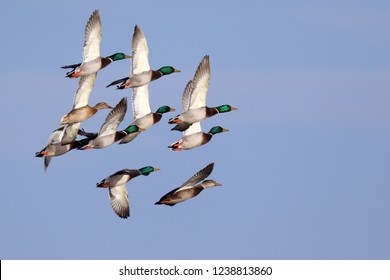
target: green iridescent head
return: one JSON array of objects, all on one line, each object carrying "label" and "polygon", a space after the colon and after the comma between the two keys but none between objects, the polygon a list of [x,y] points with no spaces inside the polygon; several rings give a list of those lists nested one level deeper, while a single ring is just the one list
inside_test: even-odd
[{"label": "green iridescent head", "polygon": [[227,105],[223,105],[216,107],[215,107],[219,113],[223,113],[228,112],[235,110],[236,110],[238,109],[234,107],[230,107],[232,106],[225,104]]},{"label": "green iridescent head", "polygon": [[109,58],[114,61],[120,60],[128,58],[132,58],[132,56],[125,55],[124,53],[116,53],[112,55],[107,57],[108,58]]},{"label": "green iridescent head", "polygon": [[159,168],[155,168],[151,166],[148,166],[144,167],[138,170],[142,173],[141,174],[146,176],[150,174],[152,172],[161,170]]},{"label": "green iridescent head", "polygon": [[228,129],[223,128],[220,126],[215,126],[213,127],[212,127],[208,133],[210,134],[214,134],[212,135],[216,134],[229,131]]},{"label": "green iridescent head", "polygon": [[165,105],[166,106],[163,106],[159,107],[157,111],[156,112],[156,113],[161,114],[163,114],[171,111],[175,111],[175,109]]},{"label": "green iridescent head", "polygon": [[136,125],[131,125],[127,127],[124,131],[128,134],[139,132],[140,132],[145,129],[140,128]]},{"label": "green iridescent head", "polygon": [[157,70],[163,74],[161,75],[166,75],[171,74],[175,72],[181,72],[180,70],[173,68],[175,67],[169,66],[163,66],[165,67],[161,67],[161,68]]}]

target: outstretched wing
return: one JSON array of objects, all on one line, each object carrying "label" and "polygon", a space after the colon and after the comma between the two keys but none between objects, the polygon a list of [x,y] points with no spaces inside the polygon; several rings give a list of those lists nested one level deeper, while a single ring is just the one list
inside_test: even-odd
[{"label": "outstretched wing", "polygon": [[134,32],[132,40],[132,69],[130,75],[130,76],[133,74],[137,74],[150,70],[150,67],[148,59],[148,47],[146,39],[141,29],[136,25],[134,29]]},{"label": "outstretched wing", "polygon": [[179,189],[182,189],[186,187],[190,187],[194,186],[201,181],[208,177],[211,173],[214,167],[214,163],[211,163],[207,165],[207,166],[196,173],[189,179],[179,187],[176,191]]},{"label": "outstretched wing", "polygon": [[88,105],[89,97],[95,82],[97,73],[95,73],[90,75],[81,77],[79,81],[78,87],[75,94],[73,105],[73,109],[75,109]]},{"label": "outstretched wing", "polygon": [[93,60],[100,56],[100,52],[101,34],[102,30],[100,17],[98,9],[97,11],[96,9],[90,17],[85,29],[85,32],[83,48],[83,63]]},{"label": "outstretched wing", "polygon": [[151,111],[149,101],[149,94],[148,85],[144,85],[144,86],[133,88],[132,103],[134,120],[142,117],[150,113],[151,113]]},{"label": "outstretched wing", "polygon": [[122,218],[128,218],[130,215],[130,209],[128,197],[128,194],[125,183],[121,185],[119,185],[112,187],[109,188],[109,196],[112,208],[117,215]]},{"label": "outstretched wing", "polygon": [[111,111],[106,118],[106,119],[101,128],[98,134],[98,138],[100,136],[109,135],[116,132],[117,129],[119,125],[123,120],[127,110],[127,98],[125,97],[121,99],[121,100]]},{"label": "outstretched wing", "polygon": [[193,90],[191,100],[189,107],[192,109],[200,108],[201,107],[206,106],[206,99],[210,81],[210,68],[209,57],[207,54],[202,60],[197,69],[195,73],[194,77],[192,81],[193,85]]}]

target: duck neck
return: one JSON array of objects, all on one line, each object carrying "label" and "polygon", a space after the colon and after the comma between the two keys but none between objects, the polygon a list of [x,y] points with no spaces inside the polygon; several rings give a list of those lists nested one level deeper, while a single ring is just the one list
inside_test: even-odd
[{"label": "duck neck", "polygon": [[152,70],[151,81],[156,80],[162,77],[163,75],[163,73],[157,70],[153,71]]},{"label": "duck neck", "polygon": [[215,115],[219,113],[219,111],[214,107],[206,107],[208,106],[205,107],[206,111],[206,116],[210,117]]}]

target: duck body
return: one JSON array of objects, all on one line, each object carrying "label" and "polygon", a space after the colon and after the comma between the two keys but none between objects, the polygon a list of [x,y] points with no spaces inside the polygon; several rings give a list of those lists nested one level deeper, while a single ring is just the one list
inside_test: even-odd
[{"label": "duck body", "polygon": [[[142,131],[147,129],[159,122],[162,118],[163,114],[167,112],[174,111],[175,109],[168,106],[162,106],[155,112],[151,112],[141,117],[135,119],[132,123],[132,125],[139,127]],[[140,132],[129,134],[128,134],[121,140],[119,144],[124,144],[128,143],[133,140],[138,136]]]},{"label": "duck body", "polygon": [[[148,70],[135,74],[131,74],[130,77],[126,77],[115,81],[106,86],[107,87],[113,86],[114,85],[121,84],[116,88],[118,89],[137,88],[148,84],[152,81],[156,80],[167,74],[163,74],[160,70]],[[172,66],[172,73],[175,72],[180,72],[180,70],[174,69]]]},{"label": "duck body", "polygon": [[101,149],[106,147],[109,146],[125,137],[126,135],[124,132],[120,131],[116,131],[116,132],[106,135],[98,137],[93,140],[89,141],[87,145],[80,147],[81,150],[85,150],[93,148],[94,149]]},{"label": "duck body", "polygon": [[211,134],[206,133],[202,132],[198,132],[192,134],[183,136],[179,141],[177,141],[169,146],[168,148],[171,148],[172,151],[176,151],[189,150],[198,147],[207,143],[210,141],[213,135]]},{"label": "duck body", "polygon": [[191,125],[191,127],[184,131],[184,136],[179,140],[167,147],[174,151],[179,151],[192,149],[203,145],[209,142],[212,138],[214,134],[230,131],[226,129],[219,126],[212,127],[209,132],[206,133],[202,131],[201,132],[200,123],[198,122]]},{"label": "duck body", "polygon": [[127,189],[126,188],[126,183],[132,179],[141,175],[147,176],[152,172],[160,170],[159,168],[155,168],[151,166],[147,166],[140,169],[123,169],[107,177],[100,182],[96,184],[96,187],[101,188],[108,188],[109,192],[109,196],[112,208],[117,215],[121,218],[127,219],[130,215],[130,209]]},{"label": "duck body", "polygon": [[70,68],[74,68],[71,71],[67,72],[66,77],[71,78],[76,78],[90,75],[96,73],[110,64],[113,60],[109,58],[98,57],[88,62],[71,65],[60,67],[64,69]]},{"label": "duck body", "polygon": [[70,151],[70,150],[79,148],[87,144],[90,140],[88,137],[84,139],[77,141],[75,141],[69,144],[63,145],[61,143],[57,143],[53,144],[47,146],[39,152],[36,153],[36,157],[51,157],[60,156]]},{"label": "duck body", "polygon": [[233,110],[237,110],[237,108],[232,107],[229,105],[223,105],[216,107],[211,107],[205,106],[198,108],[190,109],[178,115],[174,118],[171,118],[168,123],[173,124],[178,124],[170,130],[184,131],[190,127],[194,123],[199,122],[211,117],[219,113],[227,112]]},{"label": "duck body", "polygon": [[61,124],[70,124],[82,122],[88,119],[94,115],[95,115],[98,110],[103,109],[111,109],[113,108],[106,103],[105,102],[101,102],[92,107],[93,106],[86,105],[82,107],[74,109],[64,116],[63,116],[61,120]]},{"label": "duck body", "polygon": [[221,186],[221,184],[213,180],[206,180],[199,184],[198,183],[208,177],[211,173],[215,163],[211,163],[201,170],[196,173],[189,179],[183,184],[179,187],[169,192],[161,197],[159,201],[154,204],[159,205],[163,204],[173,206],[189,199],[195,197],[200,193],[206,188],[217,186]]},{"label": "duck body", "polygon": [[125,184],[130,180],[142,174],[138,170],[134,169],[123,169],[107,177],[97,184],[96,187],[103,188],[115,187],[116,185],[120,185]]}]

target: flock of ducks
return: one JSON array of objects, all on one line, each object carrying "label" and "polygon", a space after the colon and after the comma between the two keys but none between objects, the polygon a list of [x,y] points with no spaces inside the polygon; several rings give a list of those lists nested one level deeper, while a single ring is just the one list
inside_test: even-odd
[{"label": "flock of ducks", "polygon": [[[142,132],[160,121],[163,114],[176,110],[165,105],[152,112],[149,103],[149,95],[148,84],[164,76],[181,71],[171,66],[165,66],[153,71],[149,66],[147,41],[141,29],[135,26],[132,42],[132,56],[121,53],[116,53],[107,57],[100,57],[101,33],[102,29],[99,11],[95,10],[90,17],[85,29],[85,34],[83,48],[83,62],[76,64],[63,66],[64,69],[72,69],[65,76],[69,78],[80,78],[75,95],[72,110],[63,116],[60,120],[60,126],[51,133],[48,143],[41,151],[36,153],[36,157],[43,157],[46,171],[52,157],[60,156],[74,149],[83,150],[104,148],[118,141],[121,145],[128,143],[134,139]],[[229,112],[238,109],[227,105],[212,107],[206,106],[206,98],[210,81],[210,61],[207,54],[200,63],[192,80],[187,83],[182,98],[182,113],[173,118],[169,119],[169,123],[176,125],[171,129],[183,132],[183,137],[169,146],[172,151],[188,150],[208,143],[214,135],[228,130],[219,126],[214,126],[206,133],[201,130],[200,122],[219,113]],[[123,130],[118,130],[119,125],[124,119],[128,106],[126,97],[122,98],[116,106],[112,107],[105,102],[100,102],[93,106],[88,105],[88,101],[97,76],[97,72],[115,61],[132,58],[130,75],[110,83],[107,87],[117,85],[117,90],[132,88],[132,96],[133,122]],[[112,208],[119,217],[127,219],[130,215],[130,210],[126,183],[136,177],[142,175],[146,176],[161,169],[151,166],[147,166],[139,169],[123,169],[107,177],[95,185],[99,188],[108,188],[109,196]],[[196,173],[182,185],[162,196],[156,205],[163,204],[171,206],[196,196],[205,188],[222,185],[214,180],[204,180],[211,174],[215,163],[211,163]],[[95,115],[98,111],[105,109],[111,109],[99,131],[95,133],[87,132],[80,128],[81,123]],[[77,140],[78,134],[84,138]]]}]

